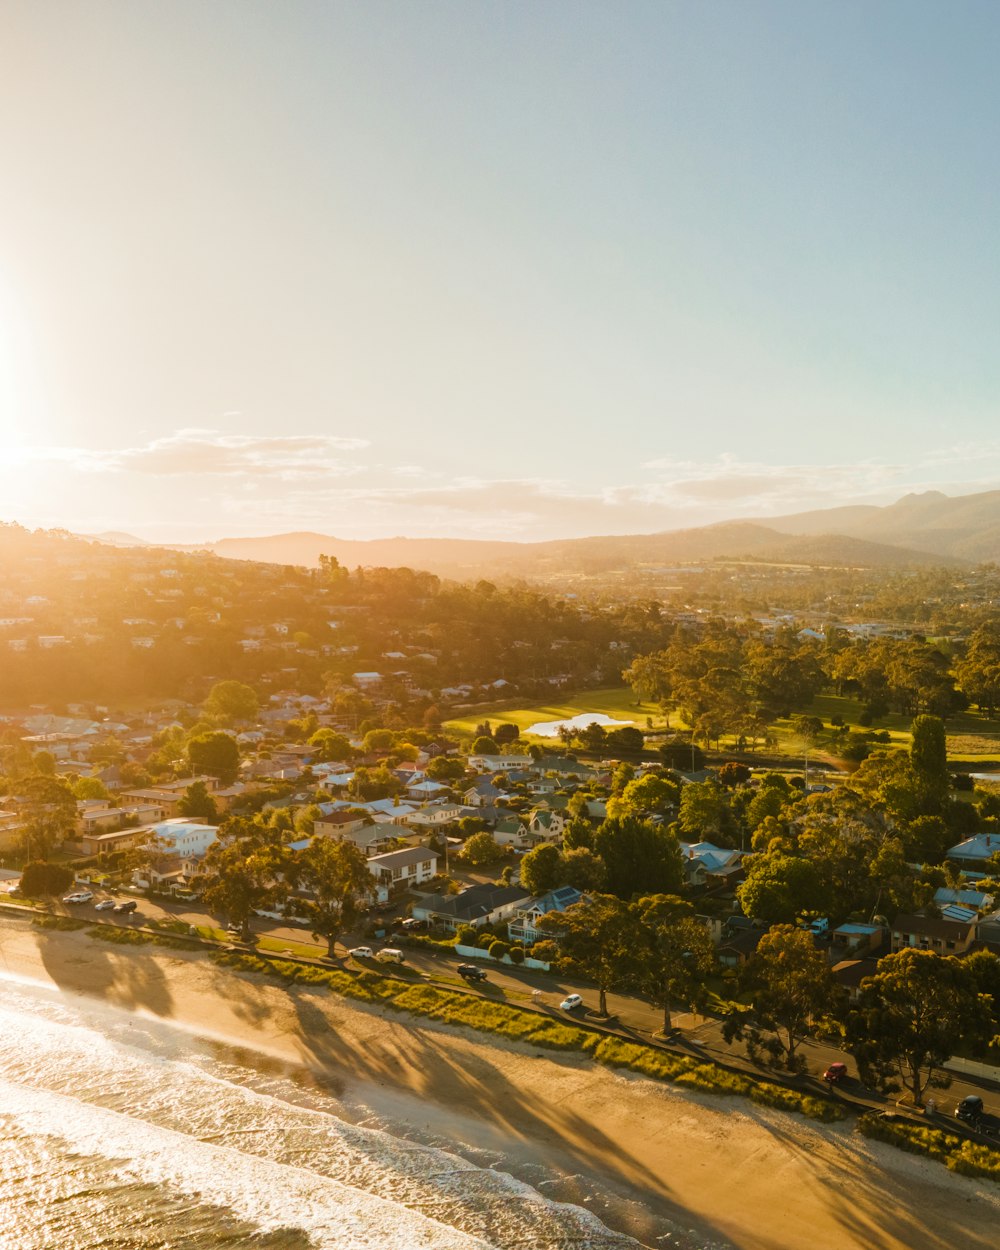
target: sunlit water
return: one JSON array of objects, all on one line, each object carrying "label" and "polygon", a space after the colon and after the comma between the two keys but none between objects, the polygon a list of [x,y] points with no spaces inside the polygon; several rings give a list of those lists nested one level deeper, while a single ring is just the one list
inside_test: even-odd
[{"label": "sunlit water", "polygon": [[[239,1247],[286,1250],[376,1248],[380,1250],[609,1250],[641,1244],[608,1228],[591,1210],[544,1196],[575,1180],[581,1185],[579,1200],[601,1209],[604,1198],[581,1179],[537,1174],[530,1184],[507,1173],[502,1159],[465,1155],[415,1137],[407,1125],[389,1125],[265,1060],[199,1040],[160,1024],[31,985],[0,980],[0,1246],[5,1250],[153,1250]],[[699,1247],[705,1243],[659,1220],[648,1244]]]},{"label": "sunlit water", "polygon": [[611,729],[630,726],[633,722],[618,720],[601,713],[582,713],[569,719],[538,722],[527,728],[524,733],[542,737],[553,738],[558,737],[562,728],[578,731],[585,729],[590,725],[595,723],[606,729]]}]

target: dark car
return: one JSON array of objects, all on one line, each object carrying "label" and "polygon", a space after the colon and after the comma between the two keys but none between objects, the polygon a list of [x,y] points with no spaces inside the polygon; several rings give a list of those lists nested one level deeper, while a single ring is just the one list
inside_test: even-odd
[{"label": "dark car", "polygon": [[984,1117],[984,1105],[981,1097],[974,1095],[970,1095],[963,1098],[956,1107],[954,1115],[965,1123],[978,1124]]},{"label": "dark car", "polygon": [[823,1075],[823,1079],[832,1084],[837,1084],[843,1081],[847,1075],[847,1068],[845,1064],[841,1062],[837,1062],[830,1064]]},{"label": "dark car", "polygon": [[474,981],[481,982],[487,980],[487,972],[482,968],[472,964],[462,964],[457,966],[457,973],[467,981]]},{"label": "dark car", "polygon": [[139,903],[135,900],[127,900],[115,905],[113,909],[113,913],[124,914],[130,914],[136,911]]}]

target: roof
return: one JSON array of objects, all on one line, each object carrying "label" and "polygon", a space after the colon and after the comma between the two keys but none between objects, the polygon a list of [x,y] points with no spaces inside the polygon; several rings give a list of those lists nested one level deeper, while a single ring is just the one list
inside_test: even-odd
[{"label": "roof", "polygon": [[483,883],[471,887],[457,895],[448,897],[434,907],[434,912],[460,920],[481,919],[500,907],[528,901],[531,897],[523,887],[515,886],[497,886],[491,883]]},{"label": "roof", "polygon": [[946,858],[951,858],[971,860],[985,860],[995,853],[1000,852],[1000,835],[989,833],[976,834],[949,848],[946,854]]},{"label": "roof", "polygon": [[974,923],[904,914],[896,917],[892,926],[894,932],[908,932],[935,938],[953,939],[966,937],[975,928]]},{"label": "roof", "polygon": [[368,864],[387,869],[409,867],[438,858],[437,852],[425,847],[409,848],[386,852],[372,857],[368,860]]}]

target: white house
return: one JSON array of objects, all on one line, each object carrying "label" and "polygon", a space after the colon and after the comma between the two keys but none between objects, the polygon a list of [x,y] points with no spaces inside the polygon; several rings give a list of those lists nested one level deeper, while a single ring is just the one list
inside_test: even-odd
[{"label": "white house", "polygon": [[468,760],[470,767],[478,771],[492,774],[530,769],[535,766],[535,762],[530,755],[469,755]]},{"label": "white house", "polygon": [[150,826],[148,830],[162,840],[165,854],[177,855],[198,858],[217,840],[218,831],[216,827],[196,821],[183,818],[173,818]]},{"label": "white house", "polygon": [[438,859],[436,852],[423,846],[392,851],[371,857],[368,861],[369,870],[376,879],[379,901],[386,901],[391,893],[424,883],[436,875]]}]

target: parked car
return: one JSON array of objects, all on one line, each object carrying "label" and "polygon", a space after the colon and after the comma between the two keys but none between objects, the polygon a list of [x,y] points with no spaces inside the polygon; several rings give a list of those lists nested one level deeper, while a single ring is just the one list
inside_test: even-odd
[{"label": "parked car", "polygon": [[406,961],[402,951],[396,948],[386,947],[378,951],[375,957],[378,961],[390,963],[402,964]]},{"label": "parked car", "polygon": [[122,914],[130,914],[136,912],[139,903],[135,900],[128,900],[115,904],[112,912]]},{"label": "parked car", "polygon": [[847,1069],[846,1064],[840,1062],[836,1062],[829,1065],[823,1075],[823,1079],[832,1084],[838,1084],[846,1078],[847,1074]]},{"label": "parked car", "polygon": [[359,946],[348,950],[348,955],[357,959],[370,959],[374,957],[372,948],[365,946]]},{"label": "parked car", "polygon": [[91,891],[82,890],[74,892],[63,897],[63,902],[69,904],[79,904],[89,902],[93,899],[94,895]]},{"label": "parked car", "polygon": [[100,912],[107,911],[114,909],[116,905],[113,899],[108,898],[98,901],[95,905],[95,910]]},{"label": "parked car", "polygon": [[572,1011],[582,1006],[583,1002],[582,996],[576,993],[570,993],[559,1005],[560,1010],[567,1011]]},{"label": "parked car", "polygon": [[407,918],[402,921],[401,928],[407,932],[419,932],[427,928],[426,920],[414,918]]},{"label": "parked car", "polygon": [[487,973],[485,969],[473,964],[464,963],[457,966],[456,970],[461,977],[467,981],[471,981],[482,982],[487,980]]},{"label": "parked car", "polygon": [[967,1123],[977,1124],[983,1119],[984,1113],[983,1099],[976,1095],[970,1095],[963,1098],[957,1105],[954,1113],[957,1118]]}]

